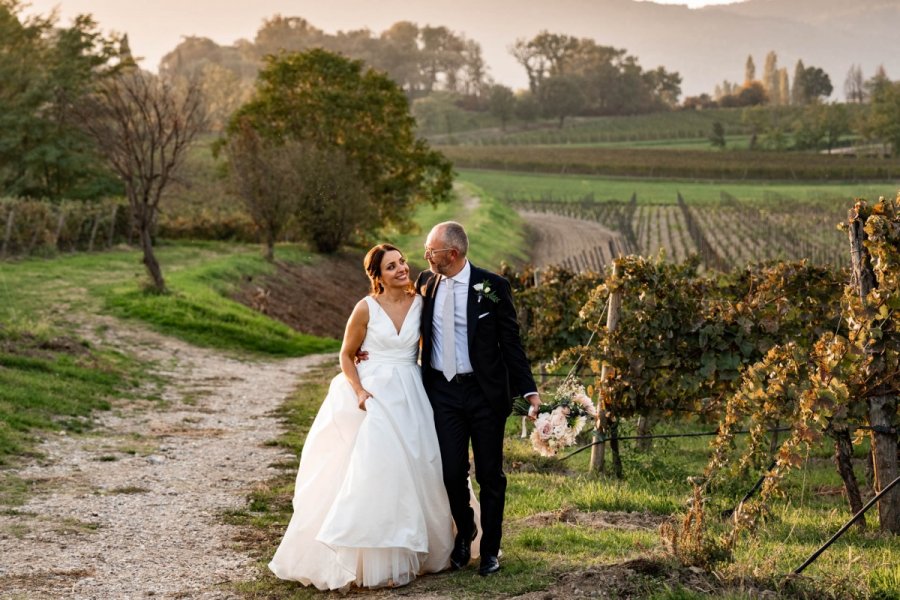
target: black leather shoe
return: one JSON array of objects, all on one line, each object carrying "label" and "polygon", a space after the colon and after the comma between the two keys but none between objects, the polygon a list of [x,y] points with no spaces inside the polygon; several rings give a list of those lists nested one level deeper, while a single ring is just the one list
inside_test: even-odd
[{"label": "black leather shoe", "polygon": [[497,556],[483,556],[481,560],[479,571],[478,570],[479,575],[484,576],[499,572],[501,567]]},{"label": "black leather shoe", "polygon": [[477,536],[477,528],[473,522],[471,536],[467,539],[462,534],[457,534],[453,550],[450,555],[451,569],[458,570],[467,566],[471,559],[471,544]]}]

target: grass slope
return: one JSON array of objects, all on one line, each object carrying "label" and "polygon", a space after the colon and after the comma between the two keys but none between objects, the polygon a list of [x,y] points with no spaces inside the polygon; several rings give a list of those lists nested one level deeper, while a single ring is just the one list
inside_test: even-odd
[{"label": "grass slope", "polygon": [[389,231],[384,232],[384,239],[393,243],[406,253],[411,264],[420,270],[428,267],[423,257],[424,245],[428,233],[435,224],[453,219],[464,225],[470,238],[469,258],[476,264],[485,268],[497,270],[502,262],[517,264],[525,263],[528,258],[524,226],[518,214],[497,198],[467,181],[458,187],[451,202],[436,206],[424,205],[417,209],[413,219],[416,224],[415,230],[408,233]]}]

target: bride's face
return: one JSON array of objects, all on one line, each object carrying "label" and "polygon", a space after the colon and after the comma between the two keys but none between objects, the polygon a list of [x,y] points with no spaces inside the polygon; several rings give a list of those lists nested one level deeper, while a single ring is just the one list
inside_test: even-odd
[{"label": "bride's face", "polygon": [[391,250],[384,254],[380,267],[382,284],[386,289],[394,287],[405,288],[409,283],[409,268],[405,259],[399,251]]}]

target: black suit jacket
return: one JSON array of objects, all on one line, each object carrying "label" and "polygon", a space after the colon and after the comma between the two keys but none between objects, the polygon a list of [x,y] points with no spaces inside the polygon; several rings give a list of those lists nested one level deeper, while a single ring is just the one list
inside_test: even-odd
[{"label": "black suit jacket", "polygon": [[[483,394],[497,413],[504,418],[511,413],[513,398],[537,390],[522,344],[510,285],[505,278],[470,264],[471,270],[467,303],[467,332],[469,357],[476,379]],[[434,304],[438,287],[443,276],[424,270],[416,280],[416,290],[423,296],[424,302],[421,320],[423,381],[428,390],[431,377],[442,376],[431,369]],[[492,293],[497,297],[496,301],[476,291],[473,286],[487,281]]]}]

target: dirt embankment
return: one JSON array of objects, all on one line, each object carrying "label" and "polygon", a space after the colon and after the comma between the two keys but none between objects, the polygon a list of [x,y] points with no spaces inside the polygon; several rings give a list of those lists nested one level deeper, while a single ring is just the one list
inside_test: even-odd
[{"label": "dirt embankment", "polygon": [[246,280],[234,299],[288,325],[298,331],[314,335],[341,339],[346,322],[354,306],[369,290],[369,283],[363,268],[364,252],[344,253],[318,259],[314,264],[308,265],[276,262],[277,271],[272,275]]}]

